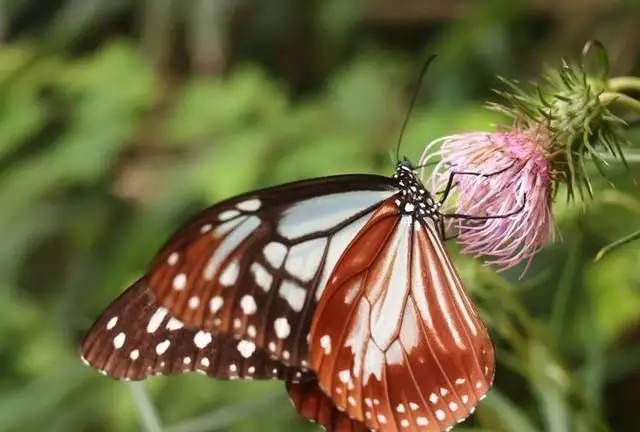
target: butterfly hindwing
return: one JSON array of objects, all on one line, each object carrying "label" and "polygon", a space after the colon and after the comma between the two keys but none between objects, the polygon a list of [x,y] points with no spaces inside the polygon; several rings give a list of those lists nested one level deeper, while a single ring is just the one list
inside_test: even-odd
[{"label": "butterfly hindwing", "polygon": [[298,412],[304,417],[322,426],[326,432],[367,432],[369,429],[361,422],[352,419],[345,413],[337,409],[332,400],[319,388],[317,378],[314,374],[306,374],[297,382],[287,382],[286,387],[292,402]]},{"label": "butterfly hindwing", "polygon": [[286,367],[252,342],[245,340],[238,340],[228,335],[208,332],[187,326],[172,316],[167,309],[158,305],[148,287],[147,280],[143,278],[137,281],[110,305],[91,328],[81,346],[82,357],[85,362],[102,373],[115,379],[140,380],[153,375],[173,375],[194,371],[220,379],[248,378],[253,379],[294,379],[300,374],[295,369]]}]

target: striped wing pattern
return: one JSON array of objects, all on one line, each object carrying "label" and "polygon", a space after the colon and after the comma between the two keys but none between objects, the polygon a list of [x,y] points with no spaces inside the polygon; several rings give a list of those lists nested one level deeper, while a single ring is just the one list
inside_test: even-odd
[{"label": "striped wing pattern", "polygon": [[379,208],[349,247],[335,268],[314,316],[311,332],[310,365],[317,374],[320,387],[334,402],[339,410],[343,410],[352,418],[363,422],[369,429],[388,431],[445,430],[468,417],[491,386],[495,369],[493,347],[486,330],[462,287],[459,279],[437,236],[436,228],[427,220],[420,220],[408,215],[400,216],[392,199]]},{"label": "striped wing pattern", "polygon": [[345,248],[380,203],[395,192],[388,178],[375,176],[337,176],[322,181],[312,180],[287,186],[286,194],[279,188],[269,189],[240,197],[218,205],[207,211],[176,233],[155,259],[148,274],[150,286],[160,305],[169,309],[173,316],[185,323],[204,330],[224,333],[251,341],[288,365],[306,367],[308,332],[315,307],[333,267]]}]

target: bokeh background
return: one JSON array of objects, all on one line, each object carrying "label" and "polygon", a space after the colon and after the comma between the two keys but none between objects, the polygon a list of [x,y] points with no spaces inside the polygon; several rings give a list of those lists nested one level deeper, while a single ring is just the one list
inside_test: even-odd
[{"label": "bokeh background", "polygon": [[[537,79],[545,64],[558,65],[561,58],[577,59],[586,40],[597,37],[608,47],[613,75],[640,74],[640,3],[633,1],[593,0],[557,1],[331,0],[317,1],[275,0],[6,0],[0,2],[0,431],[133,431],[166,432],[318,430],[297,416],[279,382],[218,382],[198,375],[152,379],[137,385],[112,381],[83,366],[78,357],[78,342],[102,309],[143,270],[155,251],[188,215],[218,200],[254,188],[307,177],[349,172],[391,173],[391,157],[419,68],[430,53],[440,55],[425,78],[402,145],[402,153],[415,160],[429,140],[448,133],[488,128],[505,120],[482,107],[485,100],[496,100],[490,89],[502,87],[495,75],[524,80]],[[521,279],[522,267],[500,274],[456,253],[455,243],[450,245],[460,271],[492,331],[498,348],[497,386],[471,420],[456,430],[521,432],[639,431],[640,423],[640,243],[631,244],[593,262],[599,248],[640,227],[640,193],[632,180],[640,158],[629,151],[631,177],[621,166],[612,166],[616,190],[600,181],[594,201],[570,206],[560,199],[555,208],[562,240],[544,250]],[[640,134],[631,132],[628,137],[637,144]]]}]

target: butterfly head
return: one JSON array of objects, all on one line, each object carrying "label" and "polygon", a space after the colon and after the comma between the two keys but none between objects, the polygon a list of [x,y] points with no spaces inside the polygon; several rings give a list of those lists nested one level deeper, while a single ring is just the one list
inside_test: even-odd
[{"label": "butterfly head", "polygon": [[415,172],[415,168],[409,160],[405,158],[398,162],[394,176],[398,184],[400,191],[397,198],[396,203],[402,214],[412,215],[419,218],[429,218],[433,220],[438,224],[442,223],[442,216],[440,212],[441,203],[435,199],[422,183]]}]

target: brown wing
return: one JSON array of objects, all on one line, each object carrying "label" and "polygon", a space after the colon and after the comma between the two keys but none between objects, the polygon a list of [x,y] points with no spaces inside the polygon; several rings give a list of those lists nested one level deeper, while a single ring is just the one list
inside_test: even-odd
[{"label": "brown wing", "polygon": [[394,200],[388,200],[373,216],[351,244],[335,268],[314,316],[311,332],[310,351],[310,365],[317,373],[320,386],[340,410],[344,410],[351,418],[363,422],[368,428],[387,431],[443,431],[466,418],[491,387],[495,368],[493,347],[488,334],[464,290],[434,226],[427,220],[418,220],[411,216],[399,216]]},{"label": "brown wing", "polygon": [[287,367],[251,342],[246,340],[238,340],[228,335],[212,333],[188,327],[170,315],[168,309],[158,306],[144,278],[137,281],[109,306],[90,329],[81,346],[81,354],[85,363],[111,378],[129,380],[140,380],[152,375],[173,375],[194,371],[220,379],[252,378],[257,379],[294,379],[301,374],[295,369]]},{"label": "brown wing", "polygon": [[319,388],[317,378],[314,373],[307,373],[298,383],[286,382],[286,387],[292,402],[295,407],[300,414],[311,421],[319,424],[328,432],[367,432],[368,428],[363,423],[352,419],[342,411],[338,410],[332,400]]}]

